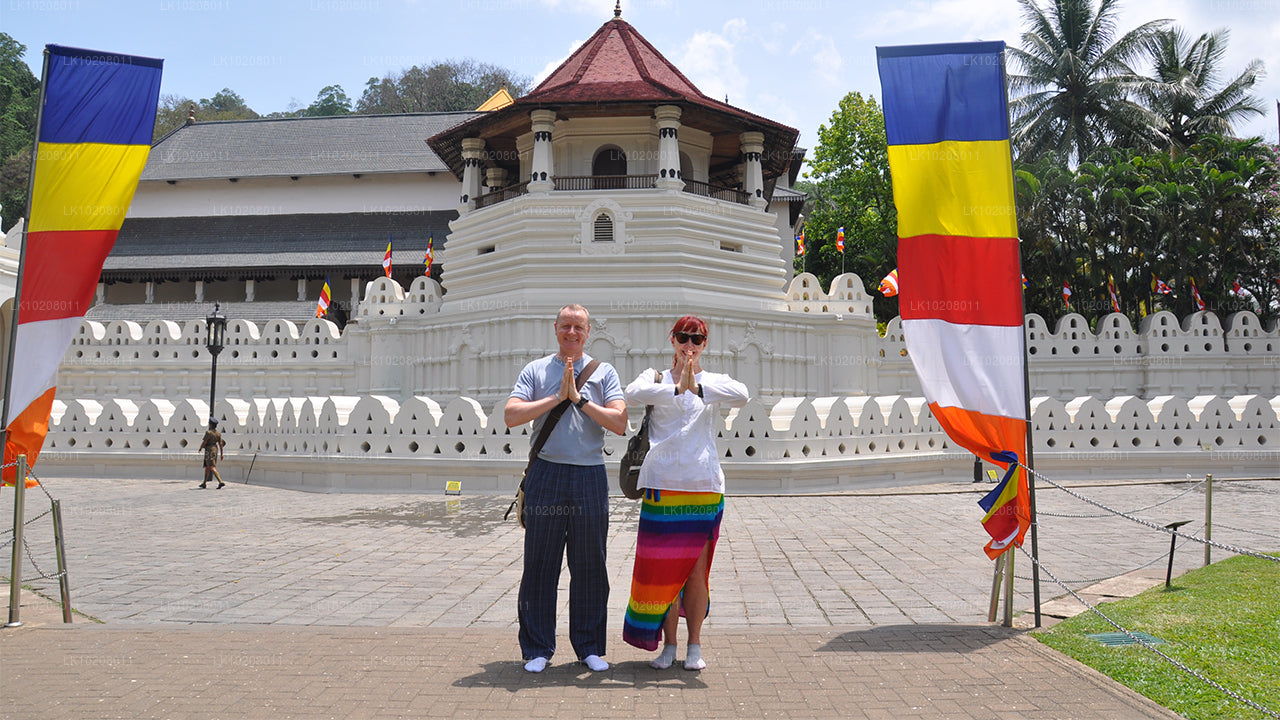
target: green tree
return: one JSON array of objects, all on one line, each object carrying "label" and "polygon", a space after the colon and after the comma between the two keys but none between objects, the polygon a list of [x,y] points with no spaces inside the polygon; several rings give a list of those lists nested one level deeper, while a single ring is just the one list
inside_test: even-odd
[{"label": "green tree", "polygon": [[31,150],[33,146],[39,93],[39,81],[22,59],[27,48],[5,33],[0,33],[0,208],[6,232],[25,213],[30,172]]},{"label": "green tree", "polygon": [[1137,147],[1154,147],[1160,142],[1158,117],[1133,99],[1146,80],[1131,69],[1129,62],[1139,58],[1155,33],[1168,25],[1168,20],[1151,21],[1117,38],[1116,17],[1120,0],[1100,0],[1096,11],[1091,0],[1047,0],[1049,6],[1042,8],[1036,0],[1019,0],[1027,26],[1020,49],[1010,48],[1009,53],[1023,73],[1010,75],[1013,144],[1020,157],[1030,160],[1045,152],[1056,153],[1072,161],[1082,161],[1095,151],[1118,139]]},{"label": "green tree", "polygon": [[[840,273],[843,259],[844,272],[857,273],[873,296],[877,319],[888,320],[897,314],[897,298],[883,298],[875,292],[880,279],[896,266],[897,214],[893,200],[883,113],[874,98],[855,92],[844,96],[828,123],[818,127],[818,140],[807,176],[813,183],[798,188],[809,193],[806,227],[807,258],[796,258],[796,271],[806,269],[817,276],[824,288]],[[842,226],[845,231],[845,251],[842,257],[836,246],[837,232]]]},{"label": "green tree", "polygon": [[[1028,278],[1027,309],[1048,318],[1062,315],[1061,283],[1071,282],[1073,310],[1095,319],[1111,311],[1107,290],[1108,278],[1115,280],[1122,311],[1136,321],[1143,310],[1169,309],[1181,317],[1196,310],[1189,282],[1194,277],[1207,308],[1222,317],[1239,310],[1254,310],[1267,323],[1280,312],[1280,292],[1273,278],[1280,277],[1280,169],[1276,149],[1255,138],[1242,140],[1208,136],[1176,156],[1164,150],[1145,153],[1123,148],[1100,151],[1072,170],[1059,158],[1046,157],[1016,166],[1018,212],[1024,271]],[[1156,295],[1151,287],[1155,276],[1172,286],[1173,295]],[[1244,299],[1230,294],[1236,281],[1249,293]]]},{"label": "green tree", "polygon": [[320,90],[315,101],[309,106],[297,114],[301,116],[314,117],[345,115],[351,114],[352,102],[340,85],[330,85]]},{"label": "green tree", "polygon": [[159,100],[156,121],[153,133],[153,142],[185,124],[190,117],[199,122],[225,120],[255,119],[260,117],[258,113],[248,107],[242,97],[227,87],[212,97],[196,101],[184,96],[170,94],[162,95]]},{"label": "green tree", "polygon": [[369,78],[355,111],[362,114],[378,114],[416,112],[472,111],[505,86],[514,98],[522,95],[528,87],[530,79],[499,67],[465,59],[460,61],[448,60],[434,63],[426,67],[416,66],[378,78]]},{"label": "green tree", "polygon": [[1193,41],[1179,27],[1158,31],[1147,40],[1146,47],[1154,66],[1154,83],[1144,85],[1143,97],[1147,105],[1162,121],[1162,131],[1172,148],[1181,152],[1208,135],[1231,136],[1233,122],[1265,113],[1263,103],[1249,92],[1264,72],[1261,60],[1252,60],[1240,74],[1224,83],[1218,82],[1229,33],[1225,29],[1203,34]]},{"label": "green tree", "polygon": [[211,98],[199,100],[199,112],[204,114],[197,119],[206,121],[215,120],[256,119],[260,115],[247,106],[243,98],[229,88],[224,88]]}]

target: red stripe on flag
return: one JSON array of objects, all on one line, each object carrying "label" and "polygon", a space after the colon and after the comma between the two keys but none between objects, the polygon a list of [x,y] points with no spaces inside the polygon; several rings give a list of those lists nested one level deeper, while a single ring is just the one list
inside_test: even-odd
[{"label": "red stripe on flag", "polygon": [[900,238],[898,252],[901,288],[899,306],[902,319],[939,319],[959,324],[1009,326],[1023,325],[1020,265],[1017,240],[1012,238],[983,238],[931,235]]},{"label": "red stripe on flag", "polygon": [[84,316],[93,303],[104,260],[112,249],[117,236],[118,230],[86,230],[33,232],[26,237],[27,248],[23,266],[22,297],[18,312],[18,322],[24,323]]}]

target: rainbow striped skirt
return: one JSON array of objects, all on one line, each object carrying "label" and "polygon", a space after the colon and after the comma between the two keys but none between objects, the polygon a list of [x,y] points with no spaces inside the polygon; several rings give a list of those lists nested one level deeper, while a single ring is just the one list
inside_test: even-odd
[{"label": "rainbow striped skirt", "polygon": [[723,515],[724,495],[719,493],[684,492],[650,489],[645,491],[641,512],[631,594],[624,620],[623,637],[628,644],[647,650],[657,649],[661,639],[663,621],[677,599],[704,546],[710,543],[707,566],[708,576]]}]

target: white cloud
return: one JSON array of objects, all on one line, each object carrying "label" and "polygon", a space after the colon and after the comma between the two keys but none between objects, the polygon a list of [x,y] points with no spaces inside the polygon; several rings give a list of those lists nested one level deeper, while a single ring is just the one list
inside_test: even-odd
[{"label": "white cloud", "polygon": [[833,38],[810,28],[791,50],[790,54],[807,60],[802,67],[811,67],[813,72],[825,82],[831,85],[838,85],[842,79],[843,59]]},{"label": "white cloud", "polygon": [[720,33],[706,31],[698,32],[687,41],[673,62],[705,95],[717,99],[723,99],[727,95],[732,103],[737,104],[747,91],[748,79],[739,66],[735,53],[736,46],[746,33],[746,20],[734,19],[726,22]]}]

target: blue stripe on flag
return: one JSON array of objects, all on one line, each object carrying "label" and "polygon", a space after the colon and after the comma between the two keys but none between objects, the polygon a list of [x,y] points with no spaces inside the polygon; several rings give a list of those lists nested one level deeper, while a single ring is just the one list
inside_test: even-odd
[{"label": "blue stripe on flag", "polygon": [[45,86],[45,106],[41,120],[40,143],[96,143],[126,145],[151,145],[156,109],[155,99],[159,93],[163,60],[48,45],[49,62]]},{"label": "blue stripe on flag", "polygon": [[945,141],[996,141],[1009,139],[1008,119],[1004,101],[1005,95],[1002,56],[1005,43],[999,41],[934,45],[877,47],[877,58],[881,83],[888,145],[930,144]]}]

